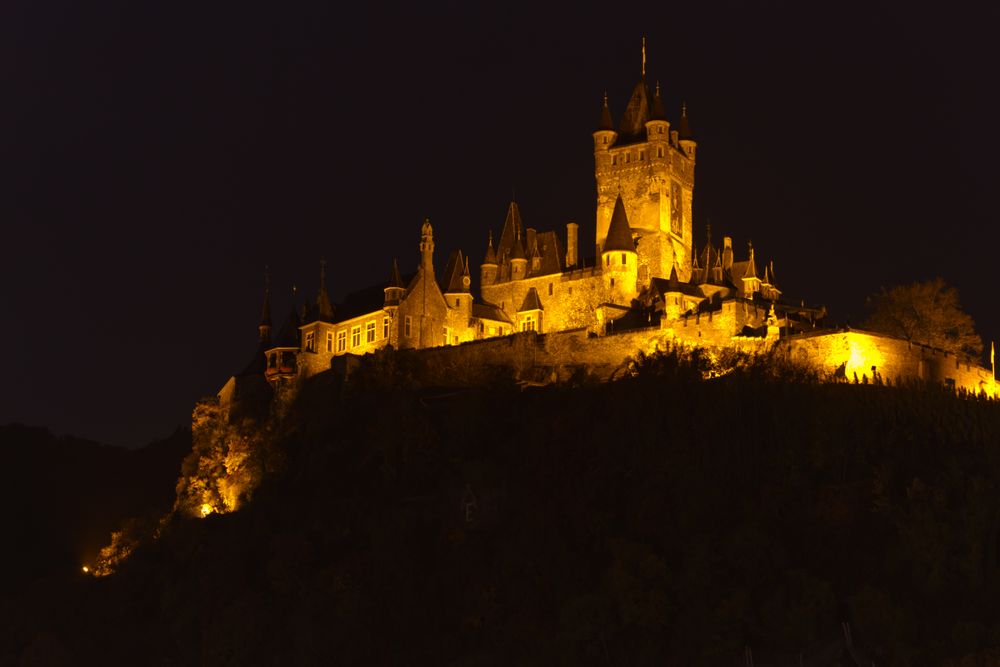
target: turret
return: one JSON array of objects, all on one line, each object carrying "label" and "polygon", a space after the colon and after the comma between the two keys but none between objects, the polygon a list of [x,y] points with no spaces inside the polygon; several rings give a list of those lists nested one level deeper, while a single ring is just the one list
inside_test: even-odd
[{"label": "turret", "polygon": [[732,238],[724,235],[723,240],[722,265],[723,271],[729,271],[732,267],[734,260],[734,256],[732,246]]},{"label": "turret", "polygon": [[510,280],[519,280],[526,277],[528,260],[527,259],[520,234],[520,229],[518,228],[510,251],[509,260],[511,269]]},{"label": "turret", "polygon": [[653,145],[651,157],[664,157],[666,153],[666,146],[669,142],[669,136],[670,124],[667,119],[661,96],[659,83],[657,81],[651,109],[650,118],[645,124],[648,141]]},{"label": "turret", "polygon": [[259,335],[259,341],[262,343],[269,343],[270,339],[272,322],[271,323],[269,290],[269,272],[265,266],[265,285],[263,302],[261,319],[258,327]]},{"label": "turret", "polygon": [[472,304],[471,285],[471,278],[469,274],[468,263],[461,250],[456,250],[450,256],[443,275],[444,296],[449,308],[458,309],[470,317]]},{"label": "turret", "polygon": [[694,162],[697,143],[694,141],[687,113],[686,102],[682,106],[678,135],[679,144],[684,153]]},{"label": "turret", "polygon": [[330,323],[334,321],[334,314],[333,309],[326,287],[326,263],[325,259],[321,259],[320,264],[320,283],[316,299],[316,320]]},{"label": "turret", "polygon": [[680,318],[682,310],[683,293],[681,289],[676,269],[676,263],[672,267],[667,286],[664,292],[664,315],[668,321],[674,321]]},{"label": "turret", "polygon": [[384,308],[391,313],[395,312],[405,293],[405,289],[399,272],[397,260],[394,258],[389,280],[384,290],[385,297],[384,302]]},{"label": "turret", "polygon": [[493,239],[492,232],[490,229],[488,240],[488,245],[484,260],[481,265],[481,285],[491,285],[496,282],[498,266],[496,254],[493,244]]},{"label": "turret", "polygon": [[602,108],[597,130],[593,133],[594,141],[595,153],[606,152],[615,142],[618,136],[614,129],[611,113],[608,104],[608,99],[606,91],[603,100]]},{"label": "turret", "polygon": [[601,256],[601,265],[607,281],[607,285],[613,298],[620,303],[629,303],[636,293],[638,272],[636,249],[623,202],[620,193],[617,198]]},{"label": "turret", "polygon": [[754,251],[752,243],[748,243],[749,257],[745,273],[742,278],[743,286],[743,295],[745,298],[752,299],[754,294],[760,291],[761,281],[757,274],[755,262]]},{"label": "turret", "polygon": [[420,247],[421,257],[421,269],[430,276],[434,276],[433,259],[434,246],[433,235],[433,230],[428,218],[426,218],[422,226]]}]

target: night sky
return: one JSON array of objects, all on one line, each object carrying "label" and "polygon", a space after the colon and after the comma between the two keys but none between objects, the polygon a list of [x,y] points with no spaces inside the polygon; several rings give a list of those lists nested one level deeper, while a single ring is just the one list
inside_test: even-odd
[{"label": "night sky", "polygon": [[996,94],[1000,13],[995,7],[925,14],[910,4],[778,3],[610,3],[556,8],[446,4],[282,3],[7,0],[0,9],[0,133],[2,256],[0,270],[0,334],[7,376],[0,387],[0,422],[19,421],[124,446],[139,446],[187,422],[195,399],[214,393],[248,362],[255,347],[265,264],[271,267],[275,320],[286,315],[293,283],[313,298],[323,255],[333,297],[386,280],[394,255],[405,273],[417,265],[420,222],[428,215],[434,225],[439,267],[456,246],[481,261],[489,228],[498,233],[513,190],[527,226],[564,231],[568,220],[580,223],[581,249],[593,248],[595,202],[591,137],[606,89],[616,122],[639,75],[641,36],[648,39],[647,80],[660,82],[672,123],[686,100],[698,147],[693,229],[700,246],[710,219],[716,240],[731,234],[740,256],[751,239],[761,259],[774,259],[778,282],[792,300],[827,305],[835,322],[860,322],[866,296],[880,287],[940,276],[958,288],[984,339],[1000,338],[994,293],[1000,105]]}]

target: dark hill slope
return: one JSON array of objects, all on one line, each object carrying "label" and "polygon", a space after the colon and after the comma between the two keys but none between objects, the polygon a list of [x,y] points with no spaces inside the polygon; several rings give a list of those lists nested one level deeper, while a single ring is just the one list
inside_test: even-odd
[{"label": "dark hill slope", "polygon": [[858,645],[881,664],[938,664],[1000,645],[998,538],[1000,511],[1000,412],[996,404],[926,389],[816,384],[753,367],[704,383],[691,368],[668,359],[650,362],[637,377],[609,384],[522,391],[508,385],[454,394],[392,390],[362,373],[345,393],[329,378],[318,378],[303,389],[277,443],[289,454],[284,472],[264,485],[251,505],[234,514],[174,522],[163,538],[136,553],[117,575],[36,592],[19,610],[6,636],[8,654],[55,661],[66,655],[113,664],[311,664],[556,665],[732,664],[749,644],[759,665],[769,656],[820,656],[846,619]]},{"label": "dark hill slope", "polygon": [[75,571],[91,559],[108,540],[110,533],[130,517],[159,516],[170,508],[181,460],[191,445],[190,431],[179,430],[169,437],[139,449],[128,450],[70,437],[56,437],[44,429],[14,424],[0,427],[0,447],[5,473],[0,490],[0,516],[3,520],[5,549],[0,552],[0,595],[31,585],[35,579],[59,572]]}]

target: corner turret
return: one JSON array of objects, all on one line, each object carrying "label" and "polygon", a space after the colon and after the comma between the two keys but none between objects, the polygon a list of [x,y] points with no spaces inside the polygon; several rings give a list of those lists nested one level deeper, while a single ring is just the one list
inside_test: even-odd
[{"label": "corner turret", "polygon": [[687,114],[687,107],[685,102],[682,107],[679,125],[678,138],[680,147],[688,157],[694,162],[697,144],[694,140]]},{"label": "corner turret", "polygon": [[334,311],[326,287],[326,258],[320,260],[320,283],[316,299],[316,309],[315,320],[330,323],[334,322]]},{"label": "corner turret", "polygon": [[491,285],[496,282],[498,265],[496,253],[493,244],[493,239],[492,232],[490,229],[488,240],[488,245],[483,263],[481,265],[481,285]]},{"label": "corner turret", "polygon": [[270,312],[269,283],[269,270],[265,266],[265,285],[263,302],[261,319],[258,326],[259,340],[262,343],[269,343],[272,324]]},{"label": "corner turret", "polygon": [[617,198],[601,256],[602,269],[606,277],[611,296],[615,302],[629,304],[636,293],[638,272],[636,248],[622,198],[620,193]]},{"label": "corner turret", "polygon": [[651,153],[651,158],[662,158],[666,153],[666,147],[669,142],[670,130],[670,124],[667,119],[661,96],[659,83],[657,81],[649,120],[645,123],[647,139],[653,146]]},{"label": "corner turret", "polygon": [[397,260],[394,257],[389,281],[384,289],[384,309],[393,313],[398,306],[404,295],[405,289],[399,272]]},{"label": "corner turret", "polygon": [[599,122],[597,130],[593,133],[595,153],[606,152],[615,142],[618,136],[614,129],[612,118],[608,103],[607,92],[604,93],[602,108]]}]

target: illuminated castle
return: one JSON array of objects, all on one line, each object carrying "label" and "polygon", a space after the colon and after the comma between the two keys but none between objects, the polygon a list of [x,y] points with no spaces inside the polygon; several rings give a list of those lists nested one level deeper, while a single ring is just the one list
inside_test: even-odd
[{"label": "illuminated castle", "polygon": [[[393,260],[387,283],[349,295],[338,305],[331,304],[325,284],[325,266],[321,266],[319,291],[311,305],[293,309],[277,335],[273,337],[267,292],[259,332],[259,347],[253,363],[222,390],[220,398],[238,396],[240,379],[265,377],[271,384],[312,375],[330,369],[337,357],[368,354],[383,349],[420,349],[454,346],[527,332],[548,337],[582,333],[585,339],[616,337],[620,357],[677,343],[724,348],[770,349],[780,340],[789,342],[789,354],[834,370],[878,374],[890,364],[898,377],[945,377],[938,361],[931,372],[927,354],[895,351],[899,341],[885,337],[859,342],[858,333],[818,332],[826,309],[786,304],[775,282],[773,264],[761,262],[750,244],[740,260],[729,235],[716,247],[709,229],[701,249],[696,248],[691,227],[697,144],[691,131],[686,108],[682,107],[675,130],[667,118],[658,84],[650,89],[643,71],[616,127],[605,95],[593,141],[596,184],[595,257],[581,259],[577,223],[567,223],[565,236],[525,226],[517,203],[510,202],[498,239],[488,232],[486,250],[478,272],[478,299],[474,294],[469,258],[460,249],[451,252],[442,272],[436,271],[434,229],[427,219],[420,229],[419,264],[406,281]],[[973,375],[958,384],[982,387],[967,360],[965,370]],[[574,361],[587,360],[587,345],[575,345]]]}]

